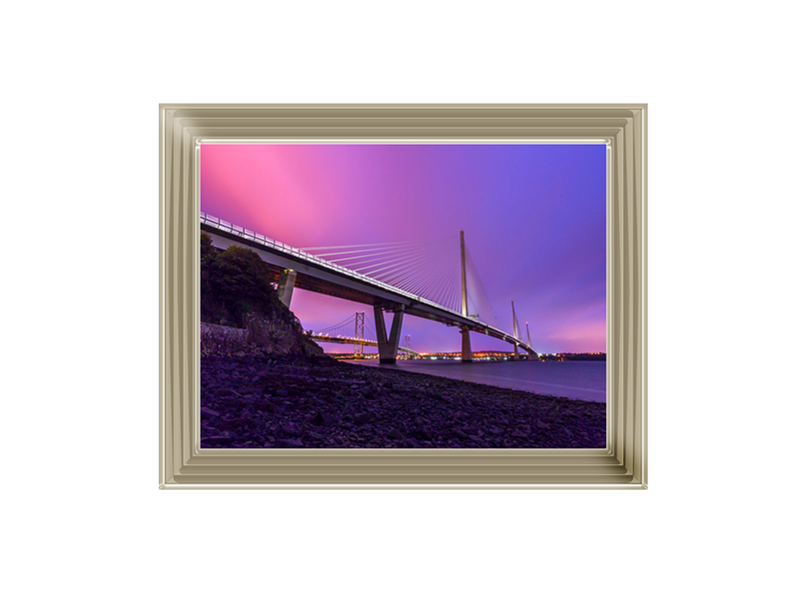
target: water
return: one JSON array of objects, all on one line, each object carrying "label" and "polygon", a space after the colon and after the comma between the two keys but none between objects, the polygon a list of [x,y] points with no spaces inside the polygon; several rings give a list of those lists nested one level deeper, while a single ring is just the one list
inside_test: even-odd
[{"label": "water", "polygon": [[[523,390],[539,394],[565,397],[573,399],[600,402],[606,402],[606,362],[600,361],[545,362],[529,361],[476,362],[466,363],[450,360],[398,360],[396,365],[382,367],[416,372],[502,387]],[[351,361],[363,365],[380,366],[376,360],[371,361]]]}]

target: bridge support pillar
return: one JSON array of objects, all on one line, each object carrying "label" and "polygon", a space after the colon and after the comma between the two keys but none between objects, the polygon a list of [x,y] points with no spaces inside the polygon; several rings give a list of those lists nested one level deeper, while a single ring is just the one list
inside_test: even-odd
[{"label": "bridge support pillar", "polygon": [[513,360],[519,360],[519,353],[518,348],[516,343],[513,344],[513,349],[514,355],[512,359]]},{"label": "bridge support pillar", "polygon": [[285,269],[280,278],[277,292],[280,300],[285,306],[289,308],[295,283],[297,273],[291,269]]},{"label": "bridge support pillar", "polygon": [[461,327],[462,342],[461,361],[464,362],[472,362],[472,356],[470,336],[470,332],[469,328],[464,326],[465,327]]},{"label": "bridge support pillar", "polygon": [[539,359],[537,354],[533,352],[528,352],[528,357],[527,355],[528,360],[531,360],[536,361]]},{"label": "bridge support pillar", "polygon": [[387,333],[382,305],[374,305],[375,327],[378,343],[380,364],[395,364],[398,349],[402,323],[404,313],[402,307],[394,308],[391,330],[389,336]]}]

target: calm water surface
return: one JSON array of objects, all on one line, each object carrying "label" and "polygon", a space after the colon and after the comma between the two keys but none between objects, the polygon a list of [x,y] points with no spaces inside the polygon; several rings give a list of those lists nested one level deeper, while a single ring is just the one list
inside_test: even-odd
[{"label": "calm water surface", "polygon": [[[524,361],[483,362],[464,363],[450,360],[399,360],[396,365],[382,367],[415,372],[514,389],[518,389],[540,394],[559,396],[586,401],[605,402],[606,392],[606,362],[598,361],[548,362]],[[379,366],[377,360],[371,361],[349,361],[366,366]]]}]

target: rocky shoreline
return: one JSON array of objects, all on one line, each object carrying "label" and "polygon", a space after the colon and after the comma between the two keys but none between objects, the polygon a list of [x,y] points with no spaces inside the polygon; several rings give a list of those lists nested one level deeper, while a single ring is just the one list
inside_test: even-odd
[{"label": "rocky shoreline", "polygon": [[606,440],[605,404],[570,400],[427,375],[340,363],[327,357],[242,355],[201,357],[201,448],[603,448]]}]

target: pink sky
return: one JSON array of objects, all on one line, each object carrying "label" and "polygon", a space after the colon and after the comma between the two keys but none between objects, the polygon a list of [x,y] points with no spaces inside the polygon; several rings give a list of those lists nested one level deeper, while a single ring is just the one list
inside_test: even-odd
[{"label": "pink sky", "polygon": [[[201,211],[297,247],[308,247],[437,238],[464,232],[500,325],[511,330],[510,302],[514,299],[522,328],[529,320],[534,349],[545,352],[605,351],[605,146],[596,145],[203,145],[201,151]],[[291,306],[306,328],[320,330],[362,310],[373,323],[372,308],[296,289]],[[405,316],[403,335],[411,333],[413,349],[428,351],[460,349],[459,331],[435,322]],[[508,343],[472,333],[472,349],[509,349]]]}]

